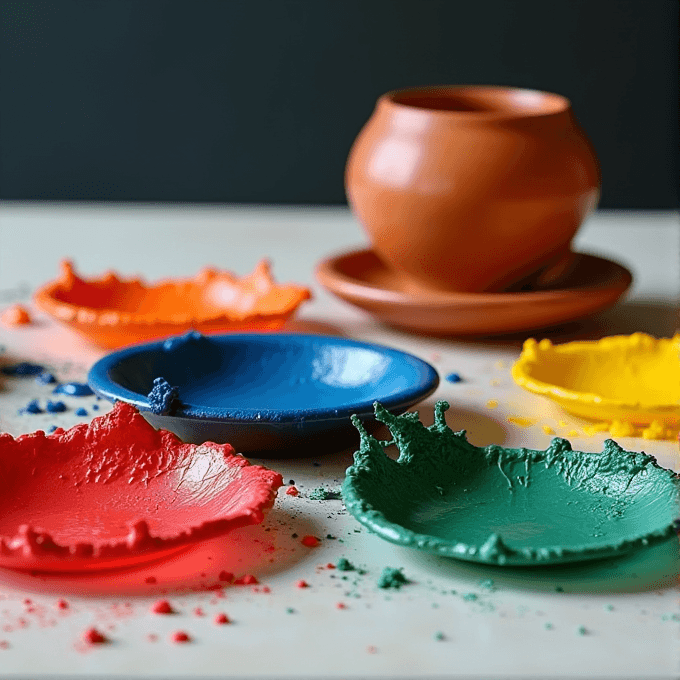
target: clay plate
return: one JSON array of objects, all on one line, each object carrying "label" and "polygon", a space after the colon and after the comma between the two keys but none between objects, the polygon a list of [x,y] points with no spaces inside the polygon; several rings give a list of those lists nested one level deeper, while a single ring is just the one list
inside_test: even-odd
[{"label": "clay plate", "polygon": [[[112,353],[94,364],[87,381],[97,394],[110,400],[120,400],[135,405],[153,425],[173,431],[185,441],[229,441],[239,452],[257,452],[264,456],[281,452],[290,455],[355,445],[357,436],[349,418],[352,413],[373,424],[373,401],[379,398],[391,412],[400,413],[429,395],[438,387],[439,379],[434,368],[415,356],[383,346],[336,337],[295,334],[243,334],[204,336],[194,332],[164,341],[137,346]],[[159,405],[153,399],[154,381],[159,378],[176,390],[176,398]]]},{"label": "clay plate", "polygon": [[585,317],[613,305],[627,290],[633,280],[630,272],[617,263],[588,254],[578,254],[570,273],[561,279],[559,288],[499,293],[459,293],[429,289],[389,268],[372,250],[358,250],[324,260],[317,265],[316,276],[323,287],[340,298],[374,315],[383,322],[411,330],[435,334],[466,335],[497,335],[546,327]]},{"label": "clay plate", "polygon": [[10,434],[0,434],[0,566],[21,569],[67,571],[121,567],[151,561],[204,540],[214,538],[242,526],[261,522],[283,481],[279,474],[250,463],[229,446],[209,443],[199,446],[184,444],[173,433],[155,430],[132,406],[119,402],[110,413],[65,431],[60,428],[47,437],[42,431],[13,438]]},{"label": "clay plate", "polygon": [[303,302],[312,296],[307,288],[294,285],[277,285],[271,274],[269,261],[262,260],[251,275],[240,278],[230,273],[209,268],[203,269],[194,279],[173,279],[149,285],[139,279],[121,279],[112,271],[100,278],[84,279],[76,274],[70,261],[61,262],[61,277],[36,291],[35,301],[38,306],[56,319],[101,347],[114,348],[183,332],[192,329],[207,333],[250,330],[265,331],[280,329]]},{"label": "clay plate", "polygon": [[455,434],[447,427],[444,412],[449,405],[440,401],[435,408],[435,423],[426,429],[412,412],[395,417],[376,404],[376,417],[389,427],[401,455],[396,461],[386,455],[383,445],[366,432],[357,418],[355,424],[361,433],[361,445],[347,474],[342,491],[347,510],[369,529],[388,541],[444,556],[478,562],[510,566],[533,566],[602,558],[667,539],[675,534],[674,522],[680,513],[680,477],[670,470],[661,468],[652,456],[623,450],[612,440],[607,440],[602,454],[573,451],[568,441],[556,437],[547,450],[506,449],[499,446],[475,447],[466,440],[464,431]]},{"label": "clay plate", "polygon": [[538,342],[532,338],[526,341],[519,359],[512,368],[512,375],[516,383],[529,391],[552,399],[568,412],[587,418],[599,420],[618,420],[639,425],[648,425],[654,421],[669,427],[677,427],[680,423],[680,337],[657,339],[644,333],[635,333],[629,336],[609,336],[596,341],[582,341],[553,345],[547,338]]}]

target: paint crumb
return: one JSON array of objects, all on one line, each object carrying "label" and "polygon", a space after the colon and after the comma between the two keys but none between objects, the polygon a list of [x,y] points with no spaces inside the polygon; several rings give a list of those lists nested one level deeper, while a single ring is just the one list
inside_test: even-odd
[{"label": "paint crumb", "polygon": [[35,364],[28,362],[21,362],[16,364],[7,366],[3,366],[0,370],[3,374],[10,376],[22,377],[39,375],[45,371],[45,367],[43,365]]},{"label": "paint crumb", "polygon": [[301,579],[296,582],[296,587],[299,588],[308,588],[309,586],[308,582],[302,579]]},{"label": "paint crumb", "polygon": [[529,427],[535,424],[537,420],[518,416],[514,416],[512,415],[507,417],[507,422],[512,423],[521,427]]},{"label": "paint crumb", "polygon": [[347,605],[343,602],[340,602],[336,603],[336,608],[340,610],[344,610],[347,609]]},{"label": "paint crumb", "polygon": [[190,642],[191,640],[190,636],[186,632],[182,631],[177,631],[172,634],[170,638],[172,642],[178,644]]},{"label": "paint crumb", "polygon": [[66,412],[67,408],[66,404],[62,401],[55,401],[55,402],[48,400],[46,404],[46,410],[51,413],[55,413]]},{"label": "paint crumb", "polygon": [[145,578],[145,583],[149,584],[153,584],[157,583],[157,581],[156,577],[152,576],[149,576]]},{"label": "paint crumb", "polygon": [[474,601],[478,600],[478,595],[474,593],[469,593],[463,596],[463,600],[468,601]]},{"label": "paint crumb", "polygon": [[397,568],[385,567],[382,572],[377,583],[377,587],[384,589],[400,589],[402,585],[408,583],[408,579],[404,576],[402,568]]},{"label": "paint crumb", "polygon": [[320,543],[319,539],[314,536],[310,535],[305,535],[301,540],[302,544],[307,547],[317,547]]},{"label": "paint crumb", "polygon": [[500,385],[500,381],[497,379],[491,379],[489,383],[490,386],[498,386]]},{"label": "paint crumb", "polygon": [[166,599],[162,599],[155,602],[151,607],[151,612],[158,614],[170,614],[175,613],[170,603]]},{"label": "paint crumb", "polygon": [[498,401],[493,399],[486,401],[486,406],[491,409],[494,409],[498,407]]},{"label": "paint crumb", "polygon": [[72,396],[89,396],[94,394],[93,390],[85,383],[72,382],[63,384],[57,386],[53,391],[54,394],[64,394]]},{"label": "paint crumb", "polygon": [[27,413],[28,414],[40,414],[44,412],[40,407],[37,399],[33,399],[22,409],[18,412],[21,414]]},{"label": "paint crumb", "polygon": [[16,304],[4,309],[0,318],[5,325],[10,326],[17,326],[30,324],[32,320],[30,313],[23,305]]},{"label": "paint crumb", "polygon": [[556,592],[563,593],[564,591],[563,587],[559,586],[556,586],[555,589]]},{"label": "paint crumb", "polygon": [[58,428],[55,424],[49,426],[47,431],[49,435],[50,434],[56,431]]},{"label": "paint crumb", "polygon": [[353,571],[355,568],[353,564],[350,561],[343,557],[342,557],[337,560],[336,567],[339,571]]},{"label": "paint crumb", "polygon": [[580,435],[579,431],[575,429],[572,429],[568,431],[567,436],[574,438],[575,437],[579,437]]},{"label": "paint crumb", "polygon": [[614,420],[610,426],[609,431],[612,436],[619,437],[630,437],[635,435],[635,429],[631,423],[618,420]]},{"label": "paint crumb", "polygon": [[663,621],[669,621],[680,622],[680,614],[674,613],[670,613],[672,614],[665,614],[661,617]]},{"label": "paint crumb", "polygon": [[88,644],[101,644],[107,641],[106,637],[99,631],[94,627],[88,629],[84,631],[81,637],[84,642]]},{"label": "paint crumb", "polygon": [[312,491],[309,495],[309,499],[314,500],[337,500],[342,498],[341,493],[339,489],[336,490],[326,489],[322,487],[318,487]]},{"label": "paint crumb", "polygon": [[607,611],[612,611],[614,610],[614,606],[610,604],[608,604],[604,606],[604,609]]},{"label": "paint crumb", "polygon": [[588,631],[585,626],[582,625],[577,628],[577,632],[580,636],[584,636],[588,634]]},{"label": "paint crumb", "polygon": [[57,600],[56,605],[57,609],[61,610],[65,610],[69,608],[69,604],[66,600],[62,599],[58,599],[60,600]]},{"label": "paint crumb", "polygon": [[246,574],[234,580],[233,583],[235,585],[255,585],[259,583],[258,579],[254,575],[250,574]]},{"label": "paint crumb", "polygon": [[232,582],[234,578],[234,574],[230,572],[224,570],[219,572],[218,577],[219,581],[227,582],[231,583]]},{"label": "paint crumb", "polygon": [[444,633],[441,631],[436,631],[433,636],[433,639],[437,641],[442,641],[446,638],[445,637]]},{"label": "paint crumb", "polygon": [[297,496],[299,495],[299,491],[295,486],[291,486],[287,488],[286,493],[288,495],[293,496]]},{"label": "paint crumb", "polygon": [[230,623],[230,619],[228,617],[225,613],[217,613],[213,619],[215,624],[218,625],[223,625],[228,624]]},{"label": "paint crumb", "polygon": [[549,622],[547,622],[544,624],[544,628],[547,630],[553,630],[554,628],[553,624]]},{"label": "paint crumb", "polygon": [[38,375],[35,380],[37,384],[44,385],[56,383],[56,379],[54,375],[48,371],[44,371]]},{"label": "paint crumb", "polygon": [[158,640],[159,639],[157,634],[151,633],[146,636],[147,641],[152,642],[157,642]]},{"label": "paint crumb", "polygon": [[378,652],[378,650],[376,646],[371,645],[367,647],[367,652],[370,654],[374,654]]},{"label": "paint crumb", "polygon": [[584,425],[583,429],[586,435],[592,436],[600,432],[605,432],[609,430],[610,426],[610,422],[600,422],[585,426]]},{"label": "paint crumb", "polygon": [[78,416],[87,416],[88,414],[87,410],[81,407],[76,410],[75,413]]},{"label": "paint crumb", "polygon": [[495,592],[497,589],[495,585],[495,583],[493,579],[487,579],[480,581],[479,586],[482,588],[491,592]]},{"label": "paint crumb", "polygon": [[8,641],[4,640],[0,640],[0,649],[5,649],[3,650],[9,649],[10,645]]},{"label": "paint crumb", "polygon": [[178,404],[179,388],[171,385],[162,377],[158,377],[153,380],[153,387],[147,396],[152,413],[156,415],[170,415]]},{"label": "paint crumb", "polygon": [[642,430],[642,438],[649,440],[655,440],[664,439],[666,435],[665,429],[662,423],[657,420],[653,420],[648,427]]},{"label": "paint crumb", "polygon": [[292,614],[295,613],[295,609],[291,607],[287,607],[286,609],[286,613],[288,614]]},{"label": "paint crumb", "polygon": [[558,423],[559,427],[567,427],[568,423],[564,420],[559,420]]},{"label": "paint crumb", "polygon": [[453,383],[457,383],[462,382],[462,378],[461,377],[458,373],[454,372],[448,374],[445,378],[448,382]]},{"label": "paint crumb", "polygon": [[542,428],[543,432],[547,435],[553,435],[555,434],[555,430],[551,427],[547,425],[543,425]]}]

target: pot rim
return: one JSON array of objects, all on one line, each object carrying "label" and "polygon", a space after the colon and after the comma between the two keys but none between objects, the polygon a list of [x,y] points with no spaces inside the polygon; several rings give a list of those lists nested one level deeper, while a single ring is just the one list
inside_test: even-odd
[{"label": "pot rim", "polygon": [[[549,117],[563,114],[571,110],[571,101],[565,96],[552,92],[528,88],[492,85],[430,85],[399,89],[386,92],[378,100],[378,104],[395,108],[401,111],[446,117],[458,120],[487,120],[533,118]],[[461,108],[449,108],[427,105],[428,100],[445,102]]]}]

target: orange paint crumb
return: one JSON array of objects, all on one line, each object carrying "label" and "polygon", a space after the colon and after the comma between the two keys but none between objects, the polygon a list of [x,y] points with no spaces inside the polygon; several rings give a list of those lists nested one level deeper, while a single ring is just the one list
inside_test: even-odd
[{"label": "orange paint crumb", "polygon": [[509,416],[507,419],[508,422],[515,424],[521,427],[529,427],[535,424],[537,420],[518,416]]},{"label": "orange paint crumb", "polygon": [[542,428],[543,432],[547,435],[554,435],[555,433],[554,429],[551,427],[547,425],[543,425]]},{"label": "orange paint crumb", "polygon": [[488,401],[487,400],[486,406],[491,409],[497,408],[498,406],[498,401],[493,399]]},{"label": "orange paint crumb", "polygon": [[288,495],[294,496],[298,496],[299,495],[299,491],[295,486],[291,486],[287,488],[286,493]]},{"label": "orange paint crumb", "polygon": [[301,539],[301,543],[307,547],[317,547],[320,543],[319,539],[311,535],[306,535]]},{"label": "orange paint crumb", "polygon": [[17,304],[7,308],[2,314],[0,318],[5,325],[10,326],[15,326],[24,325],[32,323],[32,319],[27,309],[21,305]]}]

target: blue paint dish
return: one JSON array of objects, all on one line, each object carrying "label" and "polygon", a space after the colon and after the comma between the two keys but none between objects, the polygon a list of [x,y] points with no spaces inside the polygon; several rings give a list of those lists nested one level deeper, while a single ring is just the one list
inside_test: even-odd
[{"label": "blue paint dish", "polygon": [[[391,348],[338,337],[290,334],[233,334],[205,336],[192,332],[163,341],[138,345],[109,354],[93,365],[87,380],[95,393],[111,401],[123,401],[136,406],[153,426],[173,431],[187,443],[229,442],[240,452],[293,456],[339,449],[359,443],[349,417],[355,413],[369,429],[376,426],[373,404],[378,399],[392,413],[399,414],[432,394],[439,384],[439,377],[434,367],[414,356]],[[154,390],[159,384],[173,386],[173,408],[160,410],[154,402]]]}]

